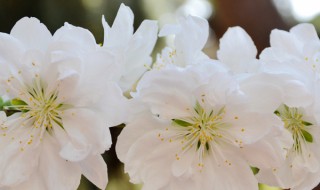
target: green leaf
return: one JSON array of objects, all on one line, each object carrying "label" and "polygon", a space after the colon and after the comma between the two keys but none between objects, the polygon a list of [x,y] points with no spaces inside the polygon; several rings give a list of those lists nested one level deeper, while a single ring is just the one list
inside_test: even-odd
[{"label": "green leaf", "polygon": [[12,99],[11,102],[12,105],[27,105],[25,102],[19,99]]},{"label": "green leaf", "polygon": [[311,123],[306,121],[302,121],[301,123],[306,126],[314,125]]},{"label": "green leaf", "polygon": [[186,121],[185,121],[178,119],[172,119],[172,123],[176,125],[178,125],[184,127],[192,126],[192,124]]},{"label": "green leaf", "polygon": [[312,143],[313,141],[313,137],[310,133],[305,130],[301,129],[302,134],[306,141]]}]

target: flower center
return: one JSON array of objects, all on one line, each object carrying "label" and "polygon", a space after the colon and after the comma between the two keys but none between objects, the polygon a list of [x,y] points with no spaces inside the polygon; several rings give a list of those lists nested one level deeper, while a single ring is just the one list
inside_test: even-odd
[{"label": "flower center", "polygon": [[[22,88],[21,92],[19,93],[19,97],[12,100],[11,102],[12,106],[7,106],[6,109],[13,110],[17,112],[22,112],[20,117],[26,121],[22,125],[30,125],[34,128],[48,131],[50,133],[52,129],[54,123],[58,125],[63,128],[62,124],[62,120],[60,116],[62,112],[65,105],[61,103],[58,99],[58,90],[56,89],[50,91],[46,89],[45,85],[39,80],[35,80],[32,86],[27,86],[26,88]],[[42,136],[43,131],[40,135]]]},{"label": "flower center", "polygon": [[[219,141],[223,140],[223,139],[228,141],[229,138],[227,133],[225,131],[225,127],[229,125],[224,121],[225,110],[225,106],[221,106],[216,109],[207,109],[198,102],[197,101],[195,107],[191,110],[187,109],[192,113],[191,116],[177,119],[172,119],[171,127],[168,135],[163,135],[169,138],[169,142],[175,141],[177,140],[181,142],[182,148],[179,153],[176,154],[176,159],[180,160],[179,154],[180,155],[189,150],[193,149],[197,152],[200,170],[204,166],[203,161],[204,156],[210,154],[210,152],[214,152],[216,149],[215,145],[219,144],[218,140]],[[159,133],[159,138],[163,141],[166,139]],[[169,131],[168,127],[166,130]]]},{"label": "flower center", "polygon": [[276,115],[281,118],[284,123],[284,127],[289,130],[292,134],[292,135],[294,142],[293,146],[293,150],[298,153],[302,153],[302,143],[312,143],[313,141],[313,136],[308,131],[308,126],[314,125],[313,124],[307,121],[303,120],[303,113],[301,109],[293,107],[293,108],[286,106],[288,105],[282,104],[275,112]]}]

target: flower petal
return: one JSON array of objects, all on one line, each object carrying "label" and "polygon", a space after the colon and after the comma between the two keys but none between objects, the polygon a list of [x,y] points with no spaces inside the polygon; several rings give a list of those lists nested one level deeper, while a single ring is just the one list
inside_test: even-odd
[{"label": "flower petal", "polygon": [[103,46],[106,47],[113,47],[115,48],[126,47],[127,44],[133,33],[133,22],[134,16],[130,8],[126,6],[123,4],[121,4],[116,17],[113,23],[112,28],[108,28],[108,27],[107,23],[105,23],[104,19],[102,20],[105,32],[104,35],[104,42]]},{"label": "flower petal", "polygon": [[45,25],[41,23],[38,19],[33,17],[29,18],[28,17],[24,17],[17,22],[12,29],[10,33],[11,35],[21,41],[27,49],[32,48],[37,49],[41,51],[45,51],[48,47],[48,46],[52,39],[52,35],[51,34]]},{"label": "flower petal", "polygon": [[231,27],[227,31],[220,40],[220,48],[217,52],[218,59],[222,62],[229,66],[232,71],[236,73],[240,73],[246,72],[252,67],[259,67],[257,66],[250,66],[250,64],[256,64],[254,61],[257,54],[257,50],[252,40],[248,34],[240,27]]},{"label": "flower petal", "polygon": [[62,116],[63,126],[71,141],[62,148],[60,155],[64,158],[71,161],[80,161],[86,158],[87,154],[93,153],[95,154],[102,153],[110,147],[111,143],[111,139],[109,129],[108,129],[104,119],[102,118],[96,113],[91,110],[87,109],[70,109],[66,110]]},{"label": "flower petal", "polygon": [[100,189],[105,189],[107,185],[108,181],[108,177],[107,166],[103,159],[101,155],[98,155],[94,156],[90,156],[88,157],[84,160],[79,163],[83,175]]},{"label": "flower petal", "polygon": [[41,152],[39,167],[40,173],[43,177],[47,188],[45,189],[52,190],[62,189],[69,190],[74,190],[79,186],[81,177],[81,172],[79,167],[74,163],[68,161],[64,159],[59,156],[59,146],[53,138],[46,134],[43,141],[43,148]]}]

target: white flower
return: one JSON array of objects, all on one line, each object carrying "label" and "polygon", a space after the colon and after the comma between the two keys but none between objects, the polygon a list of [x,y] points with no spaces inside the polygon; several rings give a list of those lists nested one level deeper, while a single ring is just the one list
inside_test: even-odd
[{"label": "white flower", "polygon": [[[129,175],[132,183],[143,183],[143,189],[147,190],[168,189],[201,189],[206,190],[219,189],[258,189],[258,183],[251,170],[247,160],[250,156],[254,158],[255,152],[246,149],[248,145],[257,150],[265,147],[255,143],[273,131],[275,126],[281,126],[282,122],[274,113],[260,113],[256,111],[251,111],[247,103],[247,95],[240,91],[236,80],[234,79],[216,63],[205,63],[182,68],[171,67],[157,71],[151,71],[145,74],[138,84],[136,93],[132,94],[133,99],[144,106],[126,126],[118,138],[118,142],[116,146],[117,154],[120,160],[125,163],[125,170]],[[282,149],[282,143],[268,143],[276,147],[264,150],[272,155],[275,150]],[[275,158],[274,160],[267,160],[268,163],[273,162],[282,163]],[[278,128],[279,134],[274,133],[273,135],[282,135],[282,129]]]},{"label": "white flower", "polygon": [[130,8],[122,4],[121,4],[116,17],[111,28],[108,24],[103,17],[102,21],[104,29],[104,40],[103,47],[107,50],[112,52],[116,57],[117,64],[118,70],[116,71],[118,75],[119,84],[123,91],[132,90],[134,85],[137,81],[150,66],[152,59],[150,55],[152,51],[157,39],[158,27],[156,21],[147,20],[143,21],[137,30],[133,35],[133,22],[134,16]]},{"label": "white flower", "polygon": [[173,25],[165,25],[161,30],[159,34],[160,37],[174,35],[174,42],[173,47],[165,47],[162,51],[162,53],[157,56],[157,60],[153,68],[160,69],[169,65],[174,65],[182,67],[189,65],[193,65],[208,59],[207,55],[205,55],[202,51],[208,39],[209,32],[209,28],[208,23],[205,19],[197,17],[192,16],[188,16],[188,17],[180,19],[177,24]]},{"label": "white flower", "polygon": [[4,33],[0,33],[0,91],[12,100],[12,106],[6,106],[5,110],[12,110],[17,112],[7,118],[1,117],[0,140],[0,185],[12,189],[44,189],[53,190],[60,189],[70,190],[77,189],[82,174],[100,188],[105,189],[107,182],[107,167],[101,155],[104,151],[110,149],[111,139],[108,127],[121,123],[122,118],[116,111],[120,109],[123,99],[121,89],[111,82],[113,74],[113,57],[105,53],[96,43],[92,34],[87,30],[67,24],[61,28],[52,36],[46,27],[35,18],[24,18],[17,22],[9,35]]},{"label": "white flower", "polygon": [[[313,189],[320,181],[320,169],[319,165],[320,161],[319,140],[320,115],[319,108],[319,84],[319,53],[320,41],[313,26],[309,24],[301,24],[294,27],[288,32],[277,30],[273,30],[270,37],[271,47],[264,50],[261,55],[261,59],[265,64],[263,69],[267,72],[279,75],[286,75],[291,78],[283,89],[285,96],[281,99],[282,103],[278,107],[275,112],[278,116],[284,122],[284,126],[292,135],[294,142],[293,146],[288,150],[287,157],[285,164],[281,167],[270,170],[260,170],[257,176],[261,182],[271,185],[296,190]],[[275,80],[274,83],[279,83],[284,83],[280,80]]]}]

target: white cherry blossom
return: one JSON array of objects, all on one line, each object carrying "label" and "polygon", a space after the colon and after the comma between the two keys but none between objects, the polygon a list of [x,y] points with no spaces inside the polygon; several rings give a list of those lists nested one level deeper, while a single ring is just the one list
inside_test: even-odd
[{"label": "white cherry blossom", "polygon": [[18,189],[33,190],[54,190],[58,189],[65,190],[73,190],[77,189],[82,174],[102,190],[107,186],[107,167],[101,155],[111,146],[111,137],[108,127],[122,123],[123,116],[116,111],[124,106],[124,98],[120,89],[113,81],[113,56],[106,53],[97,45],[93,36],[88,30],[68,24],[62,27],[52,36],[46,27],[35,18],[25,18],[18,21],[9,34],[0,33],[0,88],[1,94],[11,99],[12,105],[3,107],[5,111],[14,111],[15,113],[7,117],[1,112],[0,123],[0,186],[12,190]]},{"label": "white cherry blossom", "polygon": [[[319,165],[320,161],[319,140],[320,115],[319,108],[319,60],[319,52],[320,42],[314,27],[310,24],[299,24],[291,29],[290,32],[279,30],[272,30],[270,38],[271,47],[264,50],[261,55],[261,60],[265,63],[264,68],[266,72],[289,76],[291,80],[286,88],[283,89],[286,95],[282,102],[274,113],[284,122],[284,126],[292,135],[294,142],[293,146],[288,150],[287,157],[285,164],[281,167],[270,170],[261,170],[257,176],[261,181],[270,185],[297,190],[305,190],[314,188],[320,181],[320,170]],[[280,83],[282,81],[274,81]]]},{"label": "white cherry blossom", "polygon": [[152,59],[150,55],[152,52],[157,39],[158,27],[156,21],[148,20],[144,20],[134,34],[133,27],[134,16],[131,9],[123,4],[121,4],[116,17],[113,23],[112,27],[110,27],[103,17],[102,22],[104,29],[104,41],[103,46],[105,50],[112,52],[116,57],[117,67],[118,69],[114,72],[117,72],[117,79],[121,88],[124,92],[133,90],[135,85],[138,80],[149,67],[152,62]]},{"label": "white cherry blossom", "polygon": [[[238,82],[224,70],[217,62],[194,65],[184,68],[170,67],[163,69],[150,71],[143,76],[137,87],[137,92],[132,94],[133,98],[142,108],[137,109],[132,118],[119,136],[116,148],[118,157],[125,165],[125,170],[129,175],[132,183],[143,183],[143,190],[150,190],[201,189],[206,190],[219,189],[258,189],[258,183],[251,169],[248,160],[249,156],[258,163],[263,162],[254,157],[255,152],[249,150],[258,150],[266,147],[260,140],[273,131],[273,136],[282,136],[281,120],[273,113],[261,113],[256,110],[252,111],[248,103],[248,97],[239,89]],[[275,150],[287,148],[284,143],[268,142],[276,147],[264,150],[273,155]],[[282,163],[283,157],[279,156],[267,162]],[[288,139],[290,145],[291,135]],[[250,145],[251,149],[247,149]]]},{"label": "white cherry blossom", "polygon": [[209,59],[202,51],[208,39],[209,33],[209,27],[208,22],[204,19],[199,17],[191,16],[187,16],[189,17],[179,19],[177,24],[168,24],[164,26],[161,30],[159,34],[160,37],[174,35],[174,43],[170,46],[165,47],[159,55],[158,53],[157,59],[153,67],[153,68],[158,69],[172,65],[181,67],[185,67],[189,65],[194,65]]}]

